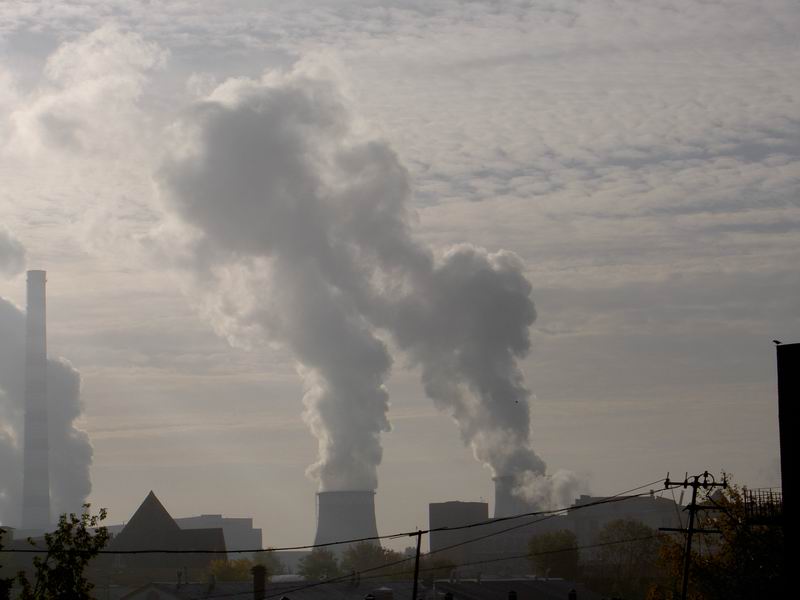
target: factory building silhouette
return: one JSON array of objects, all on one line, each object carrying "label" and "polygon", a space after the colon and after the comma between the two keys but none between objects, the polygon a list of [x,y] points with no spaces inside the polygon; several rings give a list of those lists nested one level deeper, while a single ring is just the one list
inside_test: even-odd
[{"label": "factory building silhouette", "polygon": [[226,545],[222,527],[190,529],[181,528],[151,490],[140,506],[119,532],[114,534],[108,545],[109,551],[123,551],[158,550],[173,551],[182,550],[212,552],[208,553],[157,553],[105,555],[97,565],[98,570],[114,570],[122,580],[129,579],[152,578],[156,580],[171,579],[179,569],[186,579],[204,576],[212,561],[226,558]]}]

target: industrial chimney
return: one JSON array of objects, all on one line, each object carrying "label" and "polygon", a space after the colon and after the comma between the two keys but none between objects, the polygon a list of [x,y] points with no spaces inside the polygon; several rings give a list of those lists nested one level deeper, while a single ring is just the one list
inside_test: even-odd
[{"label": "industrial chimney", "polygon": [[[374,537],[378,535],[376,522],[374,500],[375,491],[338,491],[318,492],[317,497],[317,529],[314,544],[323,544],[343,540]],[[338,552],[345,550],[347,546],[338,546],[331,548]]]},{"label": "industrial chimney", "polygon": [[26,357],[25,366],[25,419],[24,442],[23,505],[22,523],[24,529],[42,531],[50,529],[49,451],[46,376],[47,351],[46,344],[46,299],[45,295],[46,273],[40,270],[27,271]]},{"label": "industrial chimney", "polygon": [[493,479],[495,486],[494,518],[505,517],[530,512],[531,508],[524,501],[513,494],[513,490],[517,479],[512,475],[496,476]]}]

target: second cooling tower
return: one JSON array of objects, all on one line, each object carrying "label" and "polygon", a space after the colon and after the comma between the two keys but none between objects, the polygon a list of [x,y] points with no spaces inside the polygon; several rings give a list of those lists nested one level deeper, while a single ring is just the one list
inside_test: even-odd
[{"label": "second cooling tower", "polygon": [[532,507],[513,493],[514,488],[516,485],[516,477],[507,475],[493,478],[495,486],[495,495],[494,518],[513,516],[531,511]]},{"label": "second cooling tower", "polygon": [[[336,491],[318,492],[317,497],[317,526],[315,544],[324,544],[338,541],[374,537],[378,536],[376,521],[374,500],[375,492],[371,491]],[[334,546],[334,550],[343,551],[346,546]]]}]

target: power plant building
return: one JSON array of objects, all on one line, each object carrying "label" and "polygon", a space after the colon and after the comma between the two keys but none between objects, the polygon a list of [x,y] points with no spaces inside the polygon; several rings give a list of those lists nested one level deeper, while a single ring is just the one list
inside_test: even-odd
[{"label": "power plant building", "polygon": [[239,518],[225,517],[220,514],[204,514],[199,516],[185,517],[179,517],[174,519],[177,525],[183,530],[202,529],[222,529],[225,541],[225,545],[228,551],[239,551],[235,554],[231,554],[228,558],[243,558],[241,551],[262,549],[262,529],[253,527],[253,518]]},{"label": "power plant building", "polygon": [[513,493],[517,480],[515,476],[511,475],[493,477],[495,491],[494,518],[508,517],[537,510],[518,496]]},{"label": "power plant building", "polygon": [[[326,491],[317,493],[317,528],[314,543],[316,545],[348,540],[371,538],[376,538],[378,534],[376,521],[374,500],[375,492],[371,490],[365,490],[351,491]],[[336,552],[342,552],[346,549],[346,545],[338,545],[330,548]]]},{"label": "power plant building", "polygon": [[474,554],[472,540],[485,534],[481,527],[465,529],[457,529],[453,531],[441,530],[443,528],[455,528],[467,524],[489,521],[488,504],[483,502],[447,501],[449,502],[433,503],[429,504],[429,523],[432,530],[429,537],[429,548],[431,553],[454,564],[462,564],[470,561]]},{"label": "power plant building", "polygon": [[[454,573],[457,577],[495,576],[508,577],[530,573],[530,563],[527,557],[529,541],[533,536],[564,529],[574,532],[580,547],[595,543],[598,532],[609,522],[620,519],[631,519],[639,521],[653,529],[680,526],[680,507],[672,499],[636,496],[615,498],[615,502],[602,503],[605,498],[581,495],[564,514],[531,515],[508,519],[512,514],[494,519],[487,519],[488,504],[479,502],[450,502],[429,504],[429,527],[433,530],[444,528],[455,528],[487,522],[488,524],[448,531],[432,531],[430,537],[430,552],[455,566]],[[501,487],[500,499],[510,487],[507,480],[498,485],[495,479],[496,488]],[[589,550],[584,550],[585,558],[593,558]],[[505,510],[501,503],[499,512],[502,516]],[[513,514],[526,514],[524,510]]]}]

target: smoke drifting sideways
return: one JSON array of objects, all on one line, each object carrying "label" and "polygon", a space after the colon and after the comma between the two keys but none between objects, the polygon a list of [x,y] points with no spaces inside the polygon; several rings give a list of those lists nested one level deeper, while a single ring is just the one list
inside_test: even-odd
[{"label": "smoke drifting sideways", "polygon": [[[90,468],[93,454],[92,447],[87,434],[74,425],[82,412],[80,393],[80,375],[66,360],[58,358],[47,361],[48,421],[50,441],[50,480],[52,517],[69,512],[79,512],[91,490]],[[21,518],[25,393],[25,313],[7,300],[0,298],[0,474],[0,523],[20,526]]]},{"label": "smoke drifting sideways", "polygon": [[410,176],[386,142],[370,137],[352,115],[334,80],[301,62],[292,72],[267,74],[261,79],[227,80],[206,99],[191,106],[169,132],[170,148],[156,176],[170,223],[160,235],[163,245],[185,240],[179,264],[190,269],[218,329],[234,341],[267,341],[281,343],[295,354],[305,385],[305,419],[319,442],[319,460],[309,470],[323,491],[375,489],[382,452],[379,435],[388,429],[388,396],[384,383],[391,367],[387,336],[419,366],[426,394],[456,421],[463,440],[495,475],[531,475],[539,496],[549,496],[546,466],[531,448],[529,393],[517,362],[530,351],[529,328],[536,316],[520,258],[508,251],[491,252],[469,245],[454,246],[439,256],[413,237]]}]

